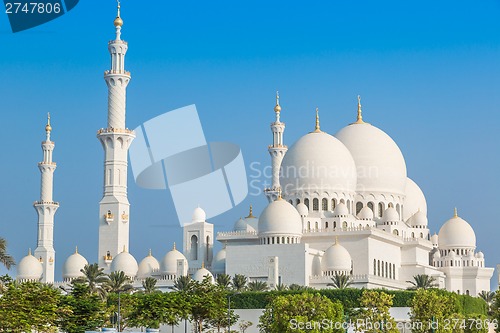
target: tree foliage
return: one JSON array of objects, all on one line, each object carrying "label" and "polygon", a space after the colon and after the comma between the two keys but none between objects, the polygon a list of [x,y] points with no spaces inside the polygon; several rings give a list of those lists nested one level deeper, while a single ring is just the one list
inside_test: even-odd
[{"label": "tree foliage", "polygon": [[330,286],[336,289],[345,289],[347,288],[352,284],[350,276],[344,273],[340,274],[336,272],[334,276],[331,279],[332,282],[327,284],[327,286]]},{"label": "tree foliage", "polygon": [[359,310],[354,316],[354,322],[356,326],[356,330],[359,331],[369,333],[399,333],[396,322],[390,315],[389,310],[392,306],[394,296],[386,293],[373,290],[364,290],[360,299],[360,304],[361,308]]},{"label": "tree foliage", "polygon": [[342,332],[343,311],[342,306],[339,302],[333,302],[327,298],[318,294],[306,293],[301,294],[277,296],[267,306],[259,320],[259,329],[261,333],[296,333],[309,332],[313,333],[322,332],[338,333]]},{"label": "tree foliage", "polygon": [[242,291],[246,290],[248,280],[247,277],[241,274],[237,274],[233,277],[232,281],[232,285],[234,290],[238,292],[242,292]]},{"label": "tree foliage", "polygon": [[412,290],[437,288],[438,286],[436,279],[434,277],[424,274],[418,274],[420,275],[416,275],[412,278],[415,280],[411,281],[406,281],[406,282],[411,284],[412,286],[408,289]]},{"label": "tree foliage", "polygon": [[0,237],[0,263],[8,269],[15,265],[15,261],[13,257],[9,254],[7,252],[7,242],[4,238]]},{"label": "tree foliage", "polygon": [[450,320],[457,318],[458,310],[456,303],[456,299],[453,294],[444,294],[434,290],[418,289],[412,302],[410,318],[412,322],[412,332],[417,333],[427,333],[434,329],[434,333],[457,332],[456,328],[449,324]]}]

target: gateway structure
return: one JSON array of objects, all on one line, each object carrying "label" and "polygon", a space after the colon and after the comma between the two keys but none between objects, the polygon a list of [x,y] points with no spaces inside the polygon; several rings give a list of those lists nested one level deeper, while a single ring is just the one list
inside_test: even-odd
[{"label": "gateway structure", "polygon": [[[336,273],[350,275],[354,287],[369,288],[406,289],[415,274],[425,274],[435,277],[440,287],[460,293],[475,295],[484,290],[489,291],[493,268],[486,268],[483,252],[476,252],[476,239],[473,228],[455,212],[432,237],[428,225],[426,199],[418,185],[408,177],[405,160],[397,144],[382,130],[364,121],[359,97],[356,121],[331,135],[321,130],[318,109],[314,128],[288,148],[284,140],[285,123],[281,121],[281,108],[278,94],[274,111],[275,118],[271,125],[273,139],[268,149],[271,156],[272,186],[264,192],[270,202],[257,218],[251,210],[247,217],[236,221],[232,230],[215,233],[213,224],[209,223],[202,208],[195,208],[191,223],[184,224],[182,253],[175,246],[158,261],[151,252],[139,263],[127,250],[129,246],[129,203],[127,197],[127,154],[135,134],[125,126],[126,88],[131,76],[124,66],[128,44],[121,39],[122,21],[119,8],[114,22],[116,34],[108,46],[111,56],[111,69],[105,72],[105,80],[108,87],[108,124],[97,135],[104,149],[104,192],[99,208],[99,245],[97,263],[107,272],[122,271],[132,278],[137,287],[146,277],[156,277],[159,288],[170,289],[177,277],[190,274],[195,280],[202,280],[204,276],[244,274],[252,281],[266,281],[272,289],[279,284],[296,284],[324,289]],[[17,279],[54,282],[55,251],[53,247],[54,216],[59,204],[52,201],[52,180],[55,164],[52,160],[54,144],[50,139],[50,121],[46,127],[46,139],[42,144],[45,159],[38,165],[42,173],[41,199],[34,204],[38,214],[38,246],[33,257],[31,253],[19,262]],[[62,284],[82,275],[81,269],[89,262],[77,250],[64,262]],[[214,239],[224,244],[224,248],[213,256]]]}]

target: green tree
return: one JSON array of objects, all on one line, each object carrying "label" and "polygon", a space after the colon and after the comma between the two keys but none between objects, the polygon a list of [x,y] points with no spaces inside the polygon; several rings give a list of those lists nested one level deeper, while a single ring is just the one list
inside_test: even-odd
[{"label": "green tree", "polygon": [[157,279],[153,277],[148,277],[142,281],[142,285],[143,289],[141,292],[142,293],[147,294],[156,293],[160,291],[156,288],[157,280]]},{"label": "green tree", "polygon": [[59,322],[59,326],[64,332],[71,333],[82,333],[86,331],[95,331],[102,327],[106,319],[105,305],[98,295],[90,292],[88,285],[77,283],[73,285],[70,293],[62,298],[62,304],[68,308],[70,312],[63,316]]},{"label": "green tree", "polygon": [[216,278],[216,283],[220,286],[226,289],[229,289],[231,286],[231,277],[227,274],[218,274]]},{"label": "green tree", "polygon": [[[186,294],[188,298],[190,306],[190,312],[189,316],[191,320],[195,325],[196,332],[201,333],[204,329],[213,328],[220,330],[227,322],[227,304],[226,291],[220,286],[212,284],[210,277],[206,277],[201,283],[195,281],[191,284],[189,289]],[[231,311],[230,315],[232,316],[235,311]]]},{"label": "green tree", "polygon": [[356,330],[368,333],[399,333],[396,322],[390,315],[389,310],[392,307],[394,295],[390,295],[383,292],[372,290],[364,290],[360,299],[360,305],[361,307],[358,312],[354,314],[354,321],[356,325]]},{"label": "green tree", "polygon": [[286,285],[280,282],[276,285],[276,286],[275,290],[280,291],[285,291],[289,289],[290,288]]},{"label": "green tree", "polygon": [[0,300],[0,332],[28,332],[35,331],[51,333],[57,331],[57,325],[61,318],[72,311],[62,304],[62,296],[60,290],[54,288],[50,285],[44,284],[37,282],[26,282],[22,283],[12,282],[6,285],[6,289]]},{"label": "green tree", "polygon": [[298,284],[291,284],[290,286],[289,284],[288,290],[293,291],[313,291],[314,289],[310,287],[304,286],[302,286]]},{"label": "green tree", "polygon": [[188,275],[184,276],[179,276],[176,280],[175,278],[174,284],[173,286],[175,290],[180,291],[184,291],[189,290],[192,283],[193,282],[190,276]]},{"label": "green tree", "polygon": [[15,265],[15,262],[13,257],[7,253],[7,242],[4,238],[0,237],[0,263],[8,269]]},{"label": "green tree", "polygon": [[131,293],[134,289],[131,283],[131,279],[122,271],[115,272],[111,272],[108,279],[104,282],[103,286],[106,291],[112,293]]},{"label": "green tree", "polygon": [[412,333],[430,333],[434,329],[433,333],[457,332],[457,330],[451,322],[449,321],[456,317],[456,313],[458,312],[456,299],[455,299],[453,294],[440,293],[436,290],[426,290],[422,288],[417,290],[415,295],[411,303],[411,311],[410,318],[412,322]]},{"label": "green tree", "polygon": [[343,310],[342,305],[338,302],[333,302],[329,299],[318,294],[306,293],[292,295],[284,295],[275,297],[267,306],[259,320],[259,331],[262,333],[301,333],[305,332],[312,333],[322,332],[333,333],[337,333],[344,332],[340,325],[343,320]]},{"label": "green tree", "polygon": [[238,292],[244,291],[246,288],[248,280],[247,277],[241,274],[237,274],[233,277],[232,281],[232,285],[234,290]]},{"label": "green tree", "polygon": [[106,325],[115,326],[114,318],[116,314],[120,313],[119,323],[120,323],[118,330],[119,332],[123,332],[125,328],[130,327],[131,325],[131,318],[135,310],[138,306],[138,296],[141,294],[115,293],[109,293],[107,296],[107,320]]},{"label": "green tree", "polygon": [[268,290],[268,286],[266,282],[262,281],[253,281],[248,283],[247,290],[252,291],[264,291]]},{"label": "green tree", "polygon": [[347,288],[352,284],[350,276],[344,273],[340,274],[336,272],[334,276],[331,279],[332,282],[327,284],[327,286],[331,286],[335,289],[345,289]]},{"label": "green tree", "polygon": [[245,333],[246,330],[254,324],[250,321],[242,320],[239,324],[238,326],[241,333]]},{"label": "green tree", "polygon": [[420,275],[416,275],[412,278],[415,280],[411,281],[406,281],[406,282],[411,284],[412,286],[408,288],[409,290],[426,289],[437,288],[438,286],[436,279],[434,277],[424,274],[418,274]]},{"label": "green tree", "polygon": [[484,300],[487,304],[488,308],[488,314],[491,315],[492,313],[492,306],[494,302],[495,296],[495,292],[482,290],[482,292],[477,295]]},{"label": "green tree", "polygon": [[86,264],[82,270],[83,276],[73,280],[71,284],[80,283],[85,284],[89,286],[89,292],[97,294],[104,298],[106,294],[106,290],[103,288],[103,284],[105,284],[110,278],[104,273],[104,269],[99,267],[97,263],[92,264]]},{"label": "green tree", "polygon": [[169,293],[165,293],[157,292],[159,293],[137,294],[136,305],[129,316],[129,325],[134,327],[159,328],[161,324],[177,325],[180,319],[180,312],[182,308],[186,306],[180,298],[179,293],[173,292]]}]

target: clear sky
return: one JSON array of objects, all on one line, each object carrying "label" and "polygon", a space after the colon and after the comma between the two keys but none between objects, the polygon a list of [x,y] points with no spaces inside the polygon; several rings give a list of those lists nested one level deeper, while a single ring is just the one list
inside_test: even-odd
[{"label": "clear sky", "polygon": [[[494,266],[500,262],[498,246],[500,186],[499,128],[500,110],[500,1],[316,1],[137,1],[124,0],[122,4],[123,38],[130,43],[125,66],[133,75],[128,89],[127,126],[132,129],[159,114],[190,104],[196,103],[208,141],[228,141],[240,145],[247,165],[253,162],[269,164],[267,145],[271,143],[269,124],[273,119],[274,93],[280,90],[286,144],[291,145],[297,138],[313,129],[316,106],[320,108],[322,130],[333,134],[356,118],[356,95],[361,94],[365,120],[382,129],[395,139],[405,156],[409,175],[421,186],[428,200],[430,229],[434,233],[452,215],[454,206],[476,231],[478,249],[485,252],[487,266]],[[40,143],[44,138],[45,114],[51,111],[56,163],[54,200],[61,202],[55,219],[56,276],[60,280],[62,263],[78,244],[79,250],[91,263],[97,260],[98,203],[102,195],[103,153],[95,132],[107,124],[107,89],[102,76],[109,67],[107,43],[114,35],[115,1],[84,1],[63,17],[36,28],[15,34],[11,33],[6,14],[0,14],[0,78],[2,158],[0,184],[0,235],[9,241],[9,252],[19,261],[30,247],[36,248],[36,212],[31,206],[39,197],[40,175],[36,164],[42,157]],[[130,173],[129,189],[131,229],[130,250],[140,261],[150,248],[159,259],[176,243],[183,241],[169,192],[144,190],[134,184]],[[266,204],[264,196],[250,195],[244,202],[232,210],[211,220],[218,230],[229,229],[238,218],[248,214],[248,205],[253,204],[258,214]],[[248,168],[249,178],[255,174]]]}]

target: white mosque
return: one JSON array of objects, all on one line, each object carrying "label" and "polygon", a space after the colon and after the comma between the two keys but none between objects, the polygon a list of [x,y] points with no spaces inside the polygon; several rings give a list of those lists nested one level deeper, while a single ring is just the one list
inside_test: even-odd
[{"label": "white mosque", "polygon": [[[274,111],[275,119],[271,126],[273,141],[268,149],[271,156],[273,175],[271,188],[265,190],[269,203],[257,218],[251,208],[248,216],[235,222],[233,230],[214,233],[214,225],[208,222],[202,207],[194,209],[192,221],[184,225],[182,253],[175,246],[159,261],[150,253],[139,264],[129,251],[129,205],[127,194],[128,149],[135,135],[125,126],[126,88],[131,76],[123,67],[128,44],[120,38],[122,23],[119,6],[115,21],[116,37],[107,45],[111,56],[111,67],[104,76],[108,89],[108,125],[96,134],[105,152],[104,191],[99,210],[99,236],[98,263],[106,272],[124,271],[139,288],[142,280],[148,277],[157,277],[159,288],[170,289],[177,277],[190,274],[196,280],[219,274],[244,274],[252,281],[265,281],[272,288],[279,284],[296,284],[324,289],[336,272],[350,275],[353,287],[360,288],[406,289],[415,274],[425,274],[435,277],[440,288],[465,294],[476,295],[484,290],[489,291],[493,268],[486,267],[483,252],[476,252],[476,238],[472,226],[456,213],[442,225],[439,233],[431,236],[428,226],[426,198],[418,185],[408,177],[405,160],[398,146],[385,132],[363,120],[359,97],[357,119],[333,135],[321,131],[318,111],[314,130],[300,138],[288,149],[283,140],[285,125],[280,119],[281,109],[278,94]],[[34,204],[38,217],[38,243],[34,253],[30,253],[18,263],[17,280],[31,280],[60,284],[66,283],[83,274],[80,270],[89,262],[76,250],[64,263],[61,282],[54,282],[55,253],[53,235],[54,217],[59,205],[52,197],[53,177],[56,165],[52,158],[54,146],[51,136],[50,115],[46,127],[46,139],[42,143],[43,161],[38,164],[41,174],[41,196]],[[224,244],[224,248],[213,256],[214,239]]]}]

